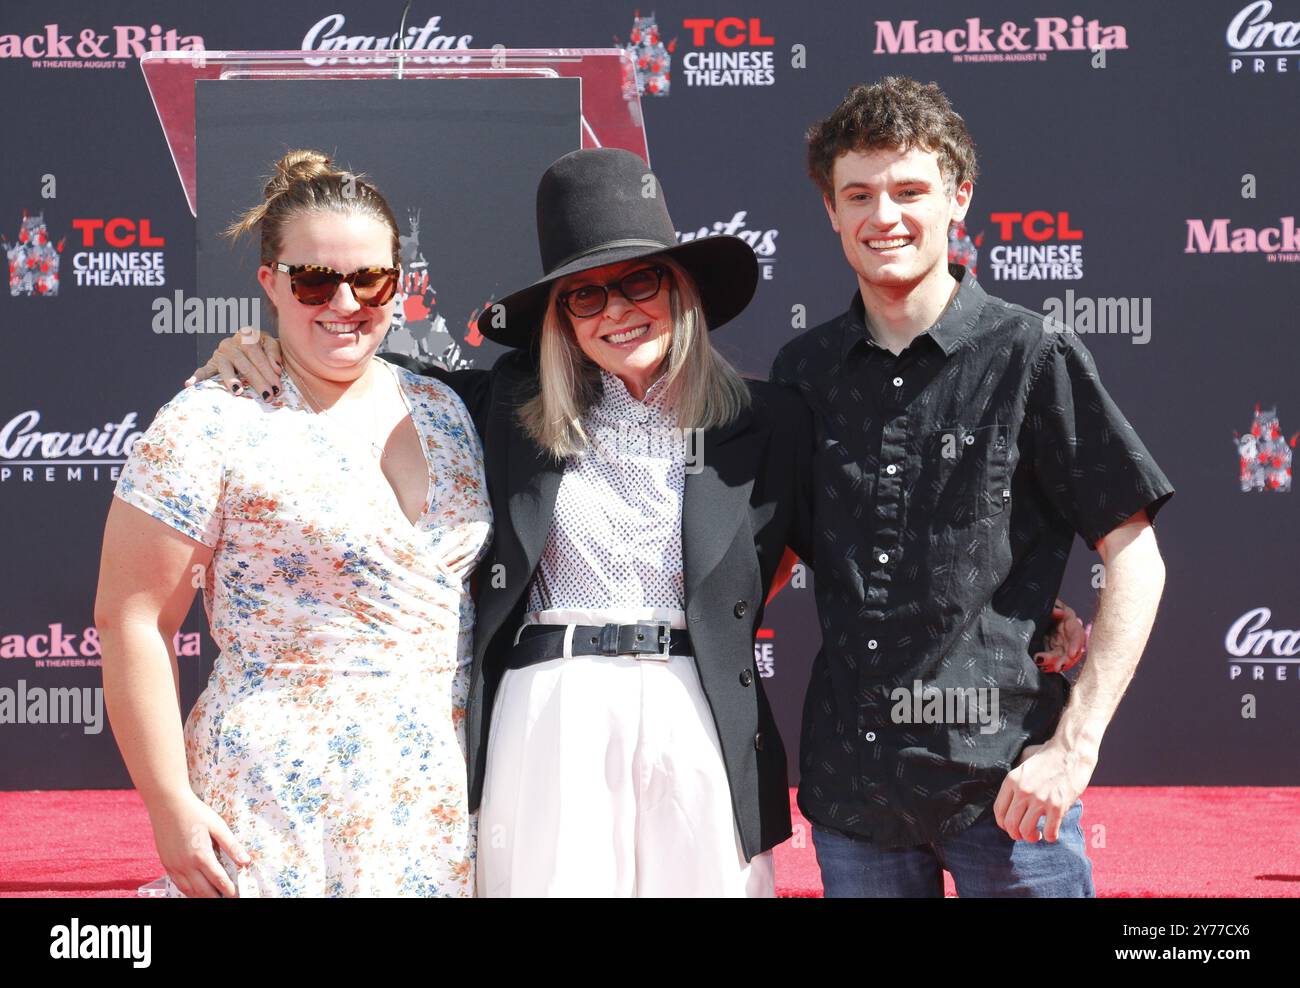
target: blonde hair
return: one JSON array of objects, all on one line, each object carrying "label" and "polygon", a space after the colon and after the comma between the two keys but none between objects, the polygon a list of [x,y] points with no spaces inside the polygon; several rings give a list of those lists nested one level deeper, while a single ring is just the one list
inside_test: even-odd
[{"label": "blonde hair", "polygon": [[262,264],[273,264],[278,258],[283,245],[284,228],[290,220],[300,215],[313,212],[333,212],[338,214],[371,216],[386,226],[391,234],[393,265],[400,264],[400,235],[396,220],[386,199],[366,177],[333,167],[329,156],[317,150],[299,149],[288,151],[274,166],[274,171],[265,184],[262,202],[240,214],[223,232],[223,236],[233,240],[257,230],[260,234],[260,259]]},{"label": "blonde hair", "polygon": [[[738,372],[712,346],[700,296],[692,277],[678,263],[665,255],[646,258],[666,267],[672,274],[669,295],[672,330],[669,346],[661,365],[668,406],[675,411],[678,429],[711,429],[731,423],[751,402],[749,391]],[[519,407],[517,420],[532,439],[559,460],[582,453],[591,443],[581,424],[582,417],[601,395],[600,368],[585,355],[579,346],[567,313],[558,300],[562,278],[551,286],[540,332],[538,390]]]}]

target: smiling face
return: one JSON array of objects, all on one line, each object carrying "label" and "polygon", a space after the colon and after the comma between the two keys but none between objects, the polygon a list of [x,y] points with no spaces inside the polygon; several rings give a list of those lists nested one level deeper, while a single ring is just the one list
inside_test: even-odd
[{"label": "smiling face", "polygon": [[950,194],[946,189],[936,153],[913,147],[907,151],[892,149],[846,152],[836,159],[832,172],[833,201],[823,198],[834,230],[839,234],[846,258],[857,274],[862,291],[912,289],[930,278],[942,278],[946,271],[949,225],[966,217],[973,185],[967,180]]},{"label": "smiling face", "polygon": [[603,369],[621,378],[633,393],[643,393],[654,380],[670,347],[672,332],[670,293],[673,280],[672,272],[666,268],[658,292],[651,298],[636,302],[630,301],[615,287],[608,287],[608,298],[604,310],[592,316],[578,317],[564,307],[561,296],[586,286],[616,283],[631,273],[655,266],[655,258],[644,258],[589,270],[562,280],[555,301],[573,329],[578,346],[587,357]]},{"label": "smiling face", "polygon": [[[347,284],[341,284],[327,304],[305,305],[292,296],[290,274],[262,265],[257,276],[276,312],[278,335],[287,357],[301,365],[301,369],[322,380],[348,382],[358,378],[383,340],[391,322],[395,299],[378,308],[360,305]],[[369,215],[312,212],[292,217],[284,227],[278,260],[288,265],[317,264],[345,274],[367,267],[393,267],[396,263],[392,253],[392,233],[384,223]]]}]

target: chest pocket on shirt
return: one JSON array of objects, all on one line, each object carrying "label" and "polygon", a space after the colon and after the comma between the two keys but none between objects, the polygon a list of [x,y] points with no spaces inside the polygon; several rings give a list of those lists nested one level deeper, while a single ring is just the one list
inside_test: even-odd
[{"label": "chest pocket on shirt", "polygon": [[933,511],[935,527],[963,527],[1002,512],[1010,502],[1009,425],[994,425],[969,429],[963,426],[951,426],[930,430],[921,439],[919,476],[913,490],[911,510]]}]

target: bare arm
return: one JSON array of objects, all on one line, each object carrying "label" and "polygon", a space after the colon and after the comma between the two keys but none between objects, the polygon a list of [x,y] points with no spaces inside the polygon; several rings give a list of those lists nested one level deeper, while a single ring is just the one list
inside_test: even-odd
[{"label": "bare arm", "polygon": [[1103,736],[1134,674],[1150,634],[1164,586],[1165,570],[1153,529],[1143,512],[1131,518],[1097,544],[1106,571],[1092,632],[1090,661],[1085,664],[1052,740],[1091,757],[1095,764]]},{"label": "bare arm", "polygon": [[128,770],[148,809],[162,862],[182,892],[188,895],[235,895],[235,888],[213,854],[211,842],[215,838],[235,860],[248,860],[221,818],[196,797],[189,786],[179,708],[179,677],[172,641],[191,605],[198,580],[209,562],[211,550],[137,508],[114,497],[106,525],[94,617],[101,636],[105,697],[111,724]]},{"label": "bare arm", "polygon": [[1061,819],[1088,784],[1098,761],[1102,738],[1135,671],[1149,637],[1164,584],[1165,569],[1150,522],[1143,510],[1125,521],[1096,544],[1106,569],[1089,648],[1090,654],[1054,734],[1047,744],[1026,748],[1019,765],[1008,775],[994,805],[996,821],[1013,839],[1038,840],[1037,820],[1046,815],[1045,838],[1052,842],[1058,838]]}]

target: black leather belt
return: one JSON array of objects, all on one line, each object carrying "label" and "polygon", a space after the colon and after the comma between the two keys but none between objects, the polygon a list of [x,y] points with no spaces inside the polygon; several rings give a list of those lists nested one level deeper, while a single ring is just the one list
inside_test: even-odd
[{"label": "black leather belt", "polygon": [[[623,625],[610,623],[602,626],[574,625],[570,651],[571,656],[630,655],[645,659],[665,661],[672,655],[694,655],[688,631],[675,630],[665,623],[643,623]],[[519,669],[565,655],[564,642],[568,625],[532,624],[521,629],[517,642],[506,657],[505,668]]]}]

